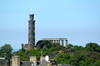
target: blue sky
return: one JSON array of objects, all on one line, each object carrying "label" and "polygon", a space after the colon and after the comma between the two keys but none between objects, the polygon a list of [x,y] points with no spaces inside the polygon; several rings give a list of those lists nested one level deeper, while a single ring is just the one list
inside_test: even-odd
[{"label": "blue sky", "polygon": [[12,47],[16,50],[21,49],[21,44],[27,44],[28,42],[28,25],[29,15],[31,12],[31,8],[33,9],[34,17],[35,21],[36,19],[35,26],[35,43],[43,38],[66,38],[68,39],[68,43],[70,43],[74,45],[80,45],[84,47],[86,44],[87,43],[92,42],[96,43],[100,45],[100,0],[0,0],[0,47],[4,45],[5,44],[11,44]]}]

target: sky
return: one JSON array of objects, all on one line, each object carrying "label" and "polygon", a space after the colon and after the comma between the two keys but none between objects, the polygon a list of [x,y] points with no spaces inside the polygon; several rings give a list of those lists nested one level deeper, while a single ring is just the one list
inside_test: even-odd
[{"label": "sky", "polygon": [[27,44],[28,42],[28,26],[29,14],[31,13],[31,9],[33,9],[34,17],[35,21],[35,43],[36,43],[43,38],[67,38],[68,40],[68,44],[71,44],[85,47],[86,44],[90,42],[97,43],[99,46],[100,44],[100,0],[0,0],[0,47],[6,44],[10,44],[14,50],[18,50],[21,49],[21,44]]}]

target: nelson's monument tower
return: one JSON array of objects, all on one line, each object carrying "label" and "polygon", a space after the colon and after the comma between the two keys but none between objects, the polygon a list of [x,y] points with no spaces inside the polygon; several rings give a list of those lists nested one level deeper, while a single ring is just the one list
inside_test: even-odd
[{"label": "nelson's monument tower", "polygon": [[29,33],[28,38],[28,44],[23,45],[25,44],[22,44],[22,48],[27,49],[25,50],[33,49],[37,49],[38,47],[38,45],[35,45],[35,25],[34,14],[32,12],[30,15],[30,20],[28,21],[29,23],[29,31],[28,35]]},{"label": "nelson's monument tower", "polygon": [[[28,44],[24,44],[26,45],[22,44],[22,48],[26,49],[27,50],[32,49],[36,49],[41,47],[37,44],[36,46],[35,43],[35,24],[34,15],[31,11],[30,18],[29,22],[28,20],[29,24],[28,37]],[[61,40],[62,42],[62,47],[63,45],[63,40],[67,41],[66,42],[66,48],[67,46],[68,41],[67,43],[68,40],[65,38],[45,38],[41,40],[48,40],[52,42],[50,43],[59,43],[59,45]]]}]

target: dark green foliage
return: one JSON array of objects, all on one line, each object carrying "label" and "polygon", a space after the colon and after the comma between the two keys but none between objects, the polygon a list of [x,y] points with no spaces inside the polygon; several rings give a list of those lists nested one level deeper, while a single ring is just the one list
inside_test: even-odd
[{"label": "dark green foliage", "polygon": [[92,42],[88,43],[87,42],[85,49],[88,51],[93,51],[100,52],[100,48],[98,44],[94,43],[90,43]]},{"label": "dark green foliage", "polygon": [[20,60],[23,61],[29,61],[29,57],[22,51],[20,51],[17,53],[15,54],[20,56]]},{"label": "dark green foliage", "polygon": [[55,59],[58,64],[64,64],[69,63],[69,61],[70,55],[63,52],[61,53],[59,53]]},{"label": "dark green foliage", "polygon": [[52,43],[52,47],[62,46],[58,43],[54,43],[53,45]]},{"label": "dark green foliage", "polygon": [[97,61],[94,63],[94,66],[100,66],[100,59],[99,60],[95,60]]},{"label": "dark green foliage", "polygon": [[39,51],[36,49],[30,49],[29,52],[30,52],[29,55],[32,56],[37,56],[38,61],[40,59],[41,51]]},{"label": "dark green foliage", "polygon": [[75,45],[75,46],[72,47],[76,50],[84,50],[84,47]]},{"label": "dark green foliage", "polygon": [[[21,49],[18,51],[14,52],[15,55],[19,55],[22,62],[23,61],[29,61],[29,57],[32,56],[37,56],[37,60],[39,61],[40,60],[41,52],[42,50],[43,52],[43,56],[46,56],[48,54],[50,58],[51,59],[55,59],[57,63],[66,64],[68,64],[76,66],[100,66],[100,48],[98,44],[94,43],[88,43],[87,42],[86,47],[79,46],[75,45],[75,46],[71,44],[68,45],[67,48],[66,48],[62,46],[58,43],[51,44],[51,42],[46,40],[42,41],[39,41],[37,45],[41,45],[41,48],[36,49],[24,50],[26,49]],[[11,47],[12,46],[8,46],[5,45],[3,46],[0,48],[0,56],[4,55],[4,53],[8,53],[6,54],[9,55],[10,59],[12,55],[11,52],[11,51],[6,50],[5,46],[7,47]]]},{"label": "dark green foliage", "polygon": [[38,50],[36,49],[31,49],[29,50],[30,52],[30,56],[37,56],[38,54]]},{"label": "dark green foliage", "polygon": [[46,51],[47,49],[47,47],[45,45],[43,48],[43,51]]},{"label": "dark green foliage", "polygon": [[92,59],[86,56],[80,52],[78,52],[80,51],[76,52],[72,55],[70,59],[70,63],[71,65],[80,66],[87,66],[91,65],[92,61],[93,63]]},{"label": "dark green foliage", "polygon": [[5,45],[1,47],[2,54],[3,53],[11,53],[13,49],[12,48],[10,44],[5,44]]},{"label": "dark green foliage", "polygon": [[73,47],[73,45],[72,44],[68,44],[67,49],[69,49]]},{"label": "dark green foliage", "polygon": [[13,49],[10,44],[6,44],[0,48],[0,56],[5,56],[5,55],[9,56],[10,59],[13,55],[11,54]]},{"label": "dark green foliage", "polygon": [[41,49],[45,46],[49,49],[51,46],[52,48],[51,42],[47,40],[41,40],[39,41],[38,41],[36,45],[39,45]]},{"label": "dark green foliage", "polygon": [[27,51],[23,48],[20,50],[23,52]]},{"label": "dark green foliage", "polygon": [[52,44],[51,50],[54,51],[65,50],[65,47],[61,46],[59,43],[56,43]]}]

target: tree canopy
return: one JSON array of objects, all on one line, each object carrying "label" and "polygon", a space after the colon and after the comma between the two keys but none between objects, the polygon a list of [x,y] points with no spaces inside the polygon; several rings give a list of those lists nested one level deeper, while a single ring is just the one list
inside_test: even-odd
[{"label": "tree canopy", "polygon": [[[55,59],[58,64],[67,64],[77,66],[100,66],[100,48],[98,44],[97,43],[93,43],[91,42],[86,44],[86,46],[84,47],[70,44],[69,43],[67,47],[64,47],[62,46],[58,43],[54,43],[53,45],[50,41],[44,40],[43,41],[39,41],[37,44],[37,45],[41,45],[41,48],[35,49],[26,50],[24,49],[20,49],[20,50],[15,52],[14,55],[19,55],[22,62],[23,61],[29,61],[29,57],[32,56],[37,56],[37,60],[39,61],[40,60],[41,52],[42,50],[43,52],[43,56],[47,56],[45,55],[48,54],[50,58],[51,59]],[[0,48],[0,56],[1,56],[5,53],[7,53],[11,58],[11,54],[12,48],[9,44],[6,44]]]},{"label": "tree canopy", "polygon": [[36,45],[39,45],[41,49],[45,46],[48,48],[50,48],[52,46],[50,41],[46,40],[41,40],[39,41],[38,41]]},{"label": "tree canopy", "polygon": [[91,43],[87,43],[85,49],[88,51],[93,51],[100,52],[100,48],[98,44],[96,43],[95,43],[89,42]]},{"label": "tree canopy", "polygon": [[9,56],[11,59],[12,54],[11,54],[13,49],[10,44],[6,44],[0,48],[0,56],[5,56],[5,54]]}]

